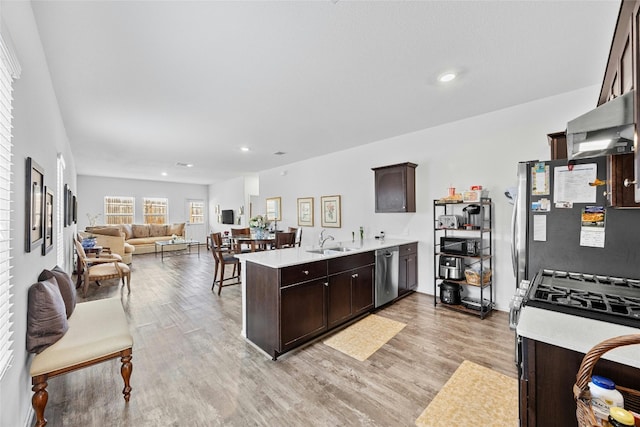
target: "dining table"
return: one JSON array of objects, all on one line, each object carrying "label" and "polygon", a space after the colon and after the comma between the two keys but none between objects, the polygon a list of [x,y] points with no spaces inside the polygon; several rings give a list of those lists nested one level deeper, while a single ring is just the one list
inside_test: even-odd
[{"label": "dining table", "polygon": [[275,233],[271,233],[260,235],[253,233],[249,235],[237,235],[232,237],[233,243],[233,247],[239,248],[244,244],[249,245],[251,252],[255,252],[259,250],[264,250],[273,248],[275,243]]}]

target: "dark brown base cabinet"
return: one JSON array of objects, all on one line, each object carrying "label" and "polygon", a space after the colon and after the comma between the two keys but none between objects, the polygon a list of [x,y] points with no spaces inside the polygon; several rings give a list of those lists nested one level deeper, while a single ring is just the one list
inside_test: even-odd
[{"label": "dark brown base cabinet", "polygon": [[418,275],[417,258],[418,252],[417,243],[410,244],[402,245],[399,248],[399,269],[398,292],[398,296],[401,296],[417,289],[418,281],[417,279]]},{"label": "dark brown base cabinet", "polygon": [[373,309],[374,305],[374,280],[375,256],[373,251],[276,269],[249,262],[246,265],[246,307],[247,311],[246,328],[247,338],[275,359],[280,355],[316,337],[321,334]]},{"label": "dark brown base cabinet", "polygon": [[328,302],[327,306],[328,318],[328,329],[331,329],[371,310],[374,306],[374,297],[375,257],[374,252],[366,252],[327,260],[328,282]]},{"label": "dark brown base cabinet", "polygon": [[327,309],[326,298],[327,292],[326,279],[323,279],[282,287],[280,292],[281,322],[281,352],[293,347],[307,338],[311,338],[327,330]]},{"label": "dark brown base cabinet", "polygon": [[[520,426],[525,427],[560,427],[577,426],[576,411],[576,406],[573,395],[573,387],[584,354],[538,341],[522,338],[521,347],[523,362],[520,378]],[[629,388],[637,389],[640,382],[640,369],[617,363],[608,360],[600,359],[594,367],[593,374],[600,375],[610,378],[618,385]]]}]

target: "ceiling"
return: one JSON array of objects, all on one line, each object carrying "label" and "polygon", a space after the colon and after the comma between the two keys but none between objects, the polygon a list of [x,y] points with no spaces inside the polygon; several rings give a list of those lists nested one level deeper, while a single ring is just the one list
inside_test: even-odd
[{"label": "ceiling", "polygon": [[[78,174],[205,184],[214,183],[496,110],[601,83],[618,12],[619,1],[296,1],[33,1],[32,4]],[[437,82],[437,76],[446,70],[455,70],[460,76],[446,86]],[[193,163],[191,169],[176,163]]]}]

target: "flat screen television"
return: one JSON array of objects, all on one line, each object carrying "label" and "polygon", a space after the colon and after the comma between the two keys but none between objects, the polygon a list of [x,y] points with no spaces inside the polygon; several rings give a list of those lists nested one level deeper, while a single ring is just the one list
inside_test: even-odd
[{"label": "flat screen television", "polygon": [[234,224],[234,211],[232,210],[222,210],[221,213],[221,220],[222,224]]}]

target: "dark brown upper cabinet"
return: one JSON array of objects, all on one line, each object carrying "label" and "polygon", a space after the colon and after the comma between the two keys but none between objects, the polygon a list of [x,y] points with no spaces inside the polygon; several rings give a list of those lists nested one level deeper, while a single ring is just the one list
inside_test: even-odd
[{"label": "dark brown upper cabinet", "polygon": [[416,212],[415,189],[415,169],[418,165],[407,162],[405,163],[373,168],[372,169],[375,173],[375,213],[381,213],[406,212]]},{"label": "dark brown upper cabinet", "polygon": [[[639,34],[640,28],[640,0],[623,0],[621,4],[598,102],[598,106],[630,91],[636,89],[634,102],[636,129],[640,122],[640,112],[638,84],[640,76],[637,69],[640,64]],[[640,207],[640,203],[636,203],[636,187],[635,182],[639,177],[639,171],[635,171],[638,153],[609,156],[608,164],[609,169],[607,187],[611,206],[618,207]]]},{"label": "dark brown upper cabinet", "polygon": [[566,131],[561,131],[563,132],[558,132],[547,134],[548,141],[550,146],[551,156],[551,160],[567,159],[567,154]]}]

